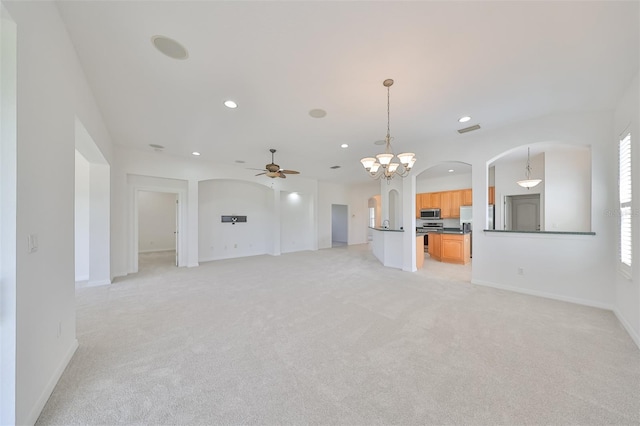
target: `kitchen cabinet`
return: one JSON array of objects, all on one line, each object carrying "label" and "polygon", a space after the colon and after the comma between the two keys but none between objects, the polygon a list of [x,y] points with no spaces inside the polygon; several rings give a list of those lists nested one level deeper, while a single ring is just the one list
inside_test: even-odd
[{"label": "kitchen cabinet", "polygon": [[465,190],[461,190],[462,196],[461,206],[471,206],[472,204],[472,189],[463,189]]},{"label": "kitchen cabinet", "polygon": [[441,245],[441,255],[440,257],[442,262],[462,264],[467,264],[470,260],[470,234],[442,234]]},{"label": "kitchen cabinet", "polygon": [[495,186],[489,186],[488,191],[488,204],[491,205],[495,205]]},{"label": "kitchen cabinet", "polygon": [[429,233],[429,240],[428,253],[433,260],[449,263],[462,264],[466,264],[470,262],[470,233],[462,234],[456,234],[439,233]]},{"label": "kitchen cabinet", "polygon": [[438,233],[429,233],[428,240],[429,238],[428,251],[430,257],[436,260],[441,261],[441,240],[442,234]]},{"label": "kitchen cabinet", "polygon": [[441,216],[443,219],[450,218],[459,218],[460,216],[459,209],[460,211],[462,191],[457,190],[455,191],[449,191],[441,192]]},{"label": "kitchen cabinet", "polygon": [[417,235],[416,238],[416,268],[420,270],[423,266],[425,254],[424,256],[424,240],[425,236],[421,235]]}]

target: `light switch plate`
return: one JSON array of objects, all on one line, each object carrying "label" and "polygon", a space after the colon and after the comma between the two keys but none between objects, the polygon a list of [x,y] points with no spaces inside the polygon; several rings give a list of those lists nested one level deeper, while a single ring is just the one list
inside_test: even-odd
[{"label": "light switch plate", "polygon": [[28,237],[28,251],[29,253],[33,253],[37,251],[38,249],[38,238],[37,234],[30,234]]}]

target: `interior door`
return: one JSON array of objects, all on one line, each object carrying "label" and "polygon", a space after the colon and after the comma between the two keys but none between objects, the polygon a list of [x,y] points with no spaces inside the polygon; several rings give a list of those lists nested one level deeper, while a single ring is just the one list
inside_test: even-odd
[{"label": "interior door", "polygon": [[524,231],[540,231],[540,194],[531,194],[533,195],[511,196],[511,207],[510,211],[511,225],[511,230]]}]

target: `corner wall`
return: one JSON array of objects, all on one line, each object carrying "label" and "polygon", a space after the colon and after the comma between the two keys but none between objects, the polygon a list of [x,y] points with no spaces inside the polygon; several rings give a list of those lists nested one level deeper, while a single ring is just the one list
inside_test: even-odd
[{"label": "corner wall", "polygon": [[[2,2],[17,25],[17,170],[16,269],[17,273],[16,316],[16,351],[15,423],[20,424],[34,424],[58,380],[77,347],[75,323],[74,219],[75,120],[78,116],[86,126],[107,160],[111,158],[111,142],[68,35],[54,2]],[[27,241],[29,235],[37,236],[37,251],[28,252]]]}]

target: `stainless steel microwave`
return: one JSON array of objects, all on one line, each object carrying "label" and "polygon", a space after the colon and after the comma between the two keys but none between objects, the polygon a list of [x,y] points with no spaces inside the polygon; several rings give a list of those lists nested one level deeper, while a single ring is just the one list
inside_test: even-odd
[{"label": "stainless steel microwave", "polygon": [[420,218],[423,219],[441,219],[441,210],[438,208],[434,208],[430,209],[421,209],[420,212]]}]

